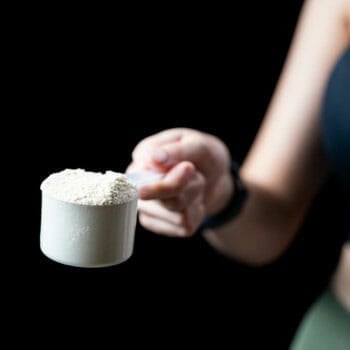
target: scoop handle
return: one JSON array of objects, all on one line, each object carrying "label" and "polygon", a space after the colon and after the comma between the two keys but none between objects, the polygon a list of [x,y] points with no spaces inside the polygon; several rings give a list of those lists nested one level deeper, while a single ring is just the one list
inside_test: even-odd
[{"label": "scoop handle", "polygon": [[161,173],[153,171],[142,171],[138,172],[133,172],[127,173],[125,174],[129,181],[138,187],[156,182],[162,179],[165,175],[164,173]]}]

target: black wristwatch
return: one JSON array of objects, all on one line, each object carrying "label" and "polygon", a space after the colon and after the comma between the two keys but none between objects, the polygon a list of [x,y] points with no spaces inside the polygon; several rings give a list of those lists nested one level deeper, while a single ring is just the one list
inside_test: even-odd
[{"label": "black wristwatch", "polygon": [[234,189],[233,194],[230,200],[223,210],[213,216],[206,218],[203,223],[201,227],[202,230],[209,229],[213,229],[223,225],[227,222],[231,220],[239,214],[248,196],[248,192],[246,188],[242,182],[239,175],[239,165],[232,161],[230,171],[233,181]]}]

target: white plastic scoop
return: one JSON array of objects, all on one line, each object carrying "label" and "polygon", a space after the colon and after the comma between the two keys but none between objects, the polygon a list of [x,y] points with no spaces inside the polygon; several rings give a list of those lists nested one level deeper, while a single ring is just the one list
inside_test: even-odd
[{"label": "white plastic scoop", "polygon": [[[105,205],[87,205],[72,203],[57,199],[42,191],[42,201],[40,247],[43,253],[52,260],[68,265],[80,267],[101,267],[114,265],[124,262],[131,256],[133,251],[137,212],[137,196],[130,201],[121,204]],[[137,187],[159,181],[165,174],[152,171],[139,171],[125,174],[129,181]]]},{"label": "white plastic scoop", "polygon": [[131,183],[132,183],[138,188],[144,185],[150,184],[154,182],[156,182],[162,179],[165,175],[164,173],[154,172],[156,171],[146,170],[148,171],[143,171],[126,173],[125,175]]}]

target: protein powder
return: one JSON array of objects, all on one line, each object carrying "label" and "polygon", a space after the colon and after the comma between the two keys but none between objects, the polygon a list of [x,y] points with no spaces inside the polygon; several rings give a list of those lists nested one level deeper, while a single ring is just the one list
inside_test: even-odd
[{"label": "protein powder", "polygon": [[137,197],[137,189],[123,174],[111,171],[105,173],[101,173],[86,171],[82,169],[67,169],[51,175],[42,182],[41,186],[41,190],[52,197],[59,200],[75,204],[103,206],[121,204],[129,202]]}]

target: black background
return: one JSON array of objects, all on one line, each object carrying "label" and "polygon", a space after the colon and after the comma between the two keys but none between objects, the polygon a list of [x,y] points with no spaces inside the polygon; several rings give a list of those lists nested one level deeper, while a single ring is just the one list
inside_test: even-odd
[{"label": "black background", "polygon": [[231,8],[203,4],[196,6],[173,4],[152,6],[148,4],[95,12],[93,8],[48,10],[47,14],[29,22],[28,30],[21,33],[22,58],[19,69],[22,73],[20,87],[27,96],[18,102],[26,112],[20,128],[23,132],[20,167],[28,169],[26,178],[30,201],[22,254],[18,256],[19,265],[15,277],[20,284],[18,301],[32,310],[21,314],[29,323],[33,314],[38,314],[42,325],[49,324],[63,315],[66,322],[54,327],[55,340],[82,327],[85,338],[102,329],[101,339],[110,339],[115,346],[129,330],[128,342],[140,340],[145,344],[166,347],[170,345],[202,344],[210,341],[236,348],[251,348],[255,343],[262,347],[282,349],[286,348],[305,310],[326,285],[336,262],[342,237],[342,214],[339,191],[333,181],[329,183],[319,196],[296,241],[286,255],[273,265],[258,269],[250,268],[222,258],[209,248],[199,235],[189,240],[170,239],[154,235],[137,227],[134,257],[122,265],[98,270],[84,270],[56,264],[42,255],[39,250],[40,212],[40,182],[52,172],[77,167],[101,171],[108,169],[123,171],[129,162],[132,149],[144,137],[166,128],[182,126],[203,130],[219,136],[228,144],[235,159],[242,161],[253,139],[269,102],[292,37],[302,1],[232,3]]}]

